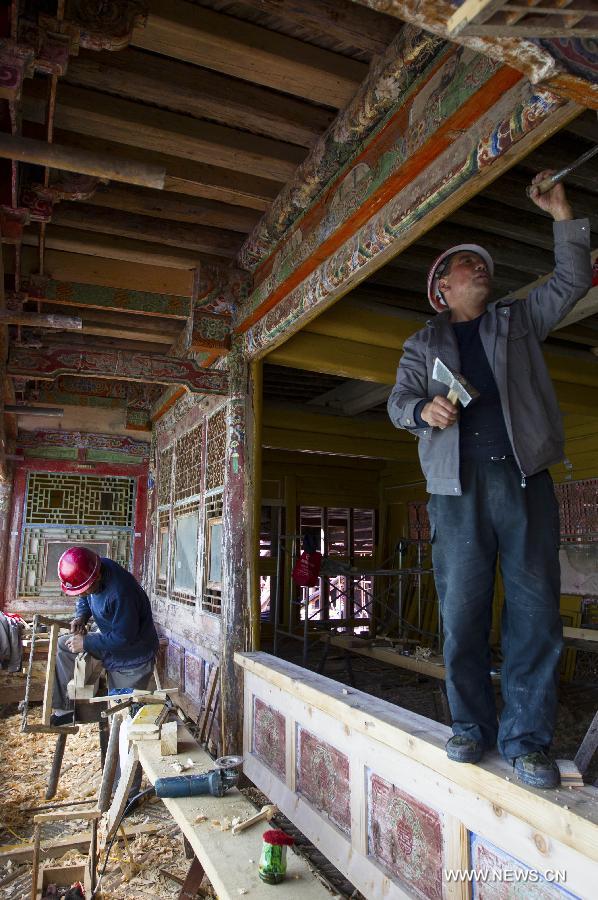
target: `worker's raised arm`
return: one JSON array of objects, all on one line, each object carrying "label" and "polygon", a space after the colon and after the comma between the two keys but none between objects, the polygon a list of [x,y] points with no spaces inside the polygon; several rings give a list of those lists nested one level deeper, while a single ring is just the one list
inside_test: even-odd
[{"label": "worker's raised arm", "polygon": [[[561,182],[543,194],[539,194],[537,189],[531,188],[530,197],[539,208],[552,215],[555,246],[555,269],[549,280],[531,291],[525,303],[530,322],[540,340],[544,340],[552,329],[563,319],[591,287],[592,279],[590,248],[590,225],[588,219],[573,219],[573,214]],[[552,174],[552,170],[544,170],[533,178],[533,186]]]}]

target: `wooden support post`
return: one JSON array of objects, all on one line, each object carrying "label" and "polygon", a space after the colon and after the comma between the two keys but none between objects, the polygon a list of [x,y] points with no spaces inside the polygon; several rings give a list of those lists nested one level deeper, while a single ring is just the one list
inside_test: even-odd
[{"label": "wooden support post", "polygon": [[[8,549],[10,530],[10,515],[12,503],[13,491],[13,482],[12,475],[9,475],[5,481],[0,480],[0,608],[4,608],[5,604],[5,583],[8,573],[6,568],[8,557]],[[0,428],[0,441],[2,438],[2,428]]]},{"label": "wooden support post", "polygon": [[39,871],[40,851],[41,829],[41,824],[36,822],[34,828],[33,854],[32,865],[31,900],[37,900],[37,895]]},{"label": "wooden support post", "polygon": [[248,643],[249,622],[248,585],[248,561],[253,558],[253,536],[254,526],[252,482],[252,466],[253,420],[249,400],[249,369],[242,353],[241,343],[238,338],[228,358],[229,364],[230,389],[227,410],[227,422],[223,524],[223,584],[220,655],[221,689],[222,754],[242,753],[243,717],[242,675],[234,663],[234,653]]},{"label": "wooden support post", "polygon": [[197,858],[194,857],[186,877],[179,894],[179,900],[193,900],[197,897],[205,873],[203,867]]},{"label": "wooden support post", "polygon": [[115,775],[119,751],[119,735],[122,717],[117,713],[112,716],[110,732],[98,798],[98,808],[102,813],[107,811],[110,805],[111,793]]},{"label": "wooden support post", "polygon": [[42,725],[49,727],[52,710],[52,695],[54,686],[57,645],[60,629],[59,624],[53,624],[50,628],[50,642],[49,642],[45,685],[42,712]]},{"label": "wooden support post", "polygon": [[57,735],[55,747],[51,769],[45,796],[45,800],[50,800],[55,796],[58,784],[66,743],[67,734],[62,733]]},{"label": "wooden support post", "polygon": [[0,134],[0,157],[95,176],[100,178],[159,189],[163,189],[166,175],[165,170],[160,167],[122,158],[98,154],[78,148],[62,146],[13,135]]}]

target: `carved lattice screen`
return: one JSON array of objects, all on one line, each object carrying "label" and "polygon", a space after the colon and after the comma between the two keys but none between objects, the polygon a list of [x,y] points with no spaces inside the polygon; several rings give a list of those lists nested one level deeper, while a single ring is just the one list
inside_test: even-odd
[{"label": "carved lattice screen", "polygon": [[225,409],[223,408],[215,413],[208,421],[206,460],[206,492],[224,486],[226,436],[226,426]]}]

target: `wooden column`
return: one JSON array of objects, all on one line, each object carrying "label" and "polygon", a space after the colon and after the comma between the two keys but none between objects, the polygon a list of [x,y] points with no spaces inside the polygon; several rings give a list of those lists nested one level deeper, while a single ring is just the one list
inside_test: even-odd
[{"label": "wooden column", "polygon": [[10,534],[11,508],[13,492],[13,481],[10,477],[4,481],[0,481],[0,609],[4,608],[6,600],[6,583],[8,574],[6,566],[9,554],[9,538]]},{"label": "wooden column", "polygon": [[253,493],[256,488],[253,478],[253,450],[255,423],[251,399],[251,378],[248,364],[241,353],[241,341],[237,340],[228,357],[230,393],[227,408],[227,425],[223,525],[223,583],[220,660],[222,736],[222,754],[242,753],[243,739],[243,673],[235,666],[234,655],[239,648],[251,646],[250,587],[252,580],[251,570],[254,564],[254,516]]}]

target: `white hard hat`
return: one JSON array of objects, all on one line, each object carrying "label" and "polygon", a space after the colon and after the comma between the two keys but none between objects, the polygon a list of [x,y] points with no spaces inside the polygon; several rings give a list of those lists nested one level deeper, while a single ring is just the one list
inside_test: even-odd
[{"label": "white hard hat", "polygon": [[427,283],[428,297],[430,303],[437,312],[441,312],[447,308],[447,304],[438,286],[439,281],[445,271],[449,258],[456,253],[466,251],[474,252],[482,258],[488,269],[491,278],[494,272],[494,265],[491,255],[482,247],[475,244],[459,244],[443,252],[435,261],[429,271]]}]

